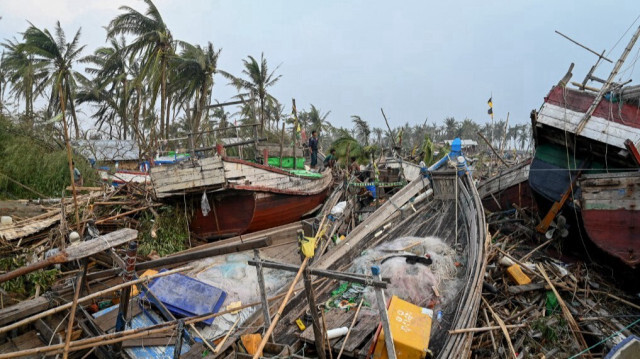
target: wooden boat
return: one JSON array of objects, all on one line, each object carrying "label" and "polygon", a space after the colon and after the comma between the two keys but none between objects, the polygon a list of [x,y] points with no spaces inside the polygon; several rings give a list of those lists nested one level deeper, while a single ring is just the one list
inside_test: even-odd
[{"label": "wooden boat", "polygon": [[[173,198],[179,201],[186,197],[195,210],[190,225],[191,232],[198,237],[205,239],[233,236],[269,228],[297,221],[320,206],[329,193],[333,178],[329,169],[320,174],[299,170],[290,171],[229,157],[216,156],[202,159],[183,161],[174,165],[153,167],[150,173],[157,198]],[[203,205],[204,198],[208,203]]]},{"label": "wooden boat", "polygon": [[640,181],[640,171],[632,174],[628,173],[596,174],[582,176],[579,182],[581,190],[581,212],[585,229],[589,237],[597,246],[616,257],[629,266],[634,267],[640,264],[640,232],[638,221],[640,217],[640,192],[636,189]]},{"label": "wooden boat", "polygon": [[[638,108],[640,86],[624,86],[612,83],[621,65],[640,34],[640,27],[600,90],[584,87],[587,81],[594,78],[590,73],[582,84],[573,83],[578,89],[566,87],[572,75],[573,64],[559,84],[551,89],[539,111],[532,111],[531,117],[536,150],[530,169],[529,182],[538,206],[540,216],[545,217],[554,204],[560,203],[563,196],[567,198],[564,216],[571,236],[579,237],[585,233],[599,248],[630,266],[638,265],[637,257],[640,252],[640,240],[629,233],[636,232],[635,225],[640,219],[640,212],[635,210],[639,199],[626,193],[627,189],[640,183],[637,174],[640,162],[638,147],[640,143],[640,112]],[[616,196],[608,189],[602,189],[603,184],[616,182],[618,187],[624,200],[618,203],[611,202]],[[585,175],[585,180],[579,182],[580,187],[572,186],[575,179]],[[609,223],[614,223],[617,230],[605,230]]]},{"label": "wooden boat", "polygon": [[498,174],[479,183],[477,188],[485,209],[491,212],[495,212],[503,210],[512,209],[514,203],[519,207],[527,207],[534,210],[536,205],[528,182],[531,159],[528,159],[509,168],[500,170]]},{"label": "wooden boat", "polygon": [[[378,245],[391,242],[400,237],[414,236],[418,237],[437,236],[449,246],[457,249],[457,260],[461,261],[454,277],[442,282],[437,290],[443,291],[448,284],[460,280],[460,288],[453,300],[442,305],[437,304],[433,310],[442,312],[439,323],[434,316],[429,349],[439,358],[465,357],[469,355],[472,332],[456,332],[450,335],[449,330],[468,328],[475,324],[480,301],[485,262],[485,245],[488,238],[482,205],[477,191],[470,175],[464,171],[446,170],[432,172],[423,180],[414,180],[399,191],[359,225],[341,242],[324,255],[318,254],[310,268],[321,270],[342,270],[358,260],[362,253],[373,250]],[[290,345],[294,348],[301,348],[300,340],[313,342],[313,335],[308,332],[311,325],[302,334],[294,323],[308,311],[308,303],[304,293],[300,293],[289,302],[285,316],[279,322],[274,331],[276,343]],[[380,321],[377,311],[362,308],[361,319],[356,322],[344,353],[350,357],[368,357],[371,346],[375,341],[376,327]],[[348,326],[353,317],[335,308],[325,312],[327,328]],[[326,282],[314,288],[317,303],[324,303],[339,283]],[[243,325],[254,329],[260,325],[262,314],[257,313]],[[337,353],[342,345],[342,339],[331,340],[331,350]],[[231,336],[235,339],[248,332],[246,330]],[[415,201],[416,197],[428,198],[420,202]],[[422,288],[421,291],[429,292],[432,288]],[[387,298],[391,298],[392,292],[387,291]],[[384,272],[384,263],[378,263]],[[404,206],[410,202],[414,206]],[[390,277],[392,285],[395,277]]]}]

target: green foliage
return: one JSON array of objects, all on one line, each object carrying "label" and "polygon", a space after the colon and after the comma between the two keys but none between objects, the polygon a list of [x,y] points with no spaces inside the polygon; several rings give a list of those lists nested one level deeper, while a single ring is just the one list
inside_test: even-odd
[{"label": "green foliage", "polygon": [[424,139],[421,150],[422,150],[423,156],[422,161],[428,166],[432,165],[434,162],[434,146],[428,134],[425,134]]},{"label": "green foliage", "polygon": [[[35,139],[26,135],[16,135],[8,121],[0,119],[0,159],[0,172],[29,187],[43,194],[59,198],[63,189],[71,183],[67,159],[66,150],[55,146],[45,143],[40,139]],[[0,174],[0,198],[4,195],[17,198],[37,198],[37,195],[10,181],[4,176]],[[86,159],[76,155],[74,159],[76,166],[83,175],[85,185],[92,185],[98,181],[98,176]]]},{"label": "green foliage", "polygon": [[336,149],[336,155],[340,163],[344,164],[350,162],[350,160],[347,156],[347,148],[349,148],[349,157],[356,157],[356,160],[360,163],[365,163],[368,159],[371,152],[376,150],[376,146],[362,146],[355,138],[348,136],[338,138],[330,147]]},{"label": "green foliage", "polygon": [[[0,284],[0,288],[21,298],[25,298],[34,295],[38,284],[41,288],[41,291],[46,291],[54,282],[59,272],[57,269],[50,269],[48,270],[41,270],[24,275]],[[0,270],[5,271],[11,271],[27,264],[24,256],[7,256],[9,257],[0,258]]]},{"label": "green foliage", "polygon": [[560,315],[550,316],[542,317],[536,320],[532,324],[532,328],[542,333],[543,338],[551,344],[558,342],[562,338],[568,335],[569,329],[566,320]]},{"label": "green foliage", "polygon": [[[158,216],[157,220],[150,212],[145,212],[141,220],[141,226],[140,231],[142,234],[138,249],[140,255],[145,256],[149,254],[153,251],[157,252],[160,257],[186,249],[186,245],[189,234],[188,223],[188,216],[185,215],[184,208],[178,204],[172,206],[163,206],[158,209]],[[155,229],[156,234],[156,238],[152,238],[152,229]]]}]

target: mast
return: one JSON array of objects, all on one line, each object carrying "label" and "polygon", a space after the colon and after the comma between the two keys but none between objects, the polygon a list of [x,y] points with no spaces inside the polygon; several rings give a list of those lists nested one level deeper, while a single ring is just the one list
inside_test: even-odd
[{"label": "mast", "polygon": [[576,128],[575,134],[578,135],[581,133],[593,113],[598,105],[601,101],[605,93],[609,91],[609,87],[610,87],[613,80],[618,73],[626,58],[640,36],[640,26],[639,26],[621,56],[616,63],[613,69],[608,78],[600,90],[598,94],[580,122]]}]

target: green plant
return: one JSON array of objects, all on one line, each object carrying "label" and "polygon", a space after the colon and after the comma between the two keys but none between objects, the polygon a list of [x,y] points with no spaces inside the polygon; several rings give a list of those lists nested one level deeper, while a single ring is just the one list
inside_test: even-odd
[{"label": "green plant", "polygon": [[[41,270],[21,276],[0,284],[0,288],[21,298],[26,298],[34,295],[38,286],[40,286],[41,291],[46,291],[55,281],[59,272],[57,269],[49,269],[47,270]],[[19,256],[13,256],[2,258],[0,260],[0,270],[6,271],[10,271],[26,265],[25,255]]]},{"label": "green plant", "polygon": [[[178,204],[171,206],[166,206],[160,207],[157,211],[157,218],[150,212],[146,212],[142,215],[140,231],[142,233],[138,249],[138,253],[144,257],[154,251],[160,256],[164,256],[186,249],[186,245],[189,234],[188,223],[188,216],[185,215],[184,208]],[[152,234],[155,233],[155,239]]]}]

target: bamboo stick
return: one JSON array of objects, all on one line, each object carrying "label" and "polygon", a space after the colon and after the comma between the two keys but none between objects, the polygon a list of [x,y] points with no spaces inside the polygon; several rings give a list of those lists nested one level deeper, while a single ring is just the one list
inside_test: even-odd
[{"label": "bamboo stick", "polygon": [[504,335],[511,353],[512,354],[514,359],[518,357],[517,356],[515,352],[515,350],[511,341],[511,338],[505,324],[495,311],[493,309],[484,297],[481,297],[482,300],[491,313],[494,318],[498,324]]},{"label": "bamboo stick", "polygon": [[65,337],[63,356],[63,359],[68,359],[69,348],[75,317],[78,302],[79,294],[81,290],[83,280],[86,274],[87,264],[86,260],[82,260],[84,261],[82,271],[79,273],[76,285],[76,289],[74,295],[70,312],[68,320],[67,329]]},{"label": "bamboo stick", "polygon": [[[500,326],[486,326],[488,327],[467,328],[451,330],[448,330],[449,334],[475,333],[495,330],[502,329],[502,327]],[[505,325],[505,328],[510,329],[526,327],[528,325],[523,323],[524,324],[521,324]]]},{"label": "bamboo stick", "polygon": [[[580,330],[580,328],[557,290],[549,278],[545,270],[542,265],[538,263],[537,267],[547,283],[548,283],[556,297],[563,313],[569,325],[578,344],[582,346],[581,349],[589,347],[586,342]],[[590,357],[592,356],[588,353],[585,353]]]}]

